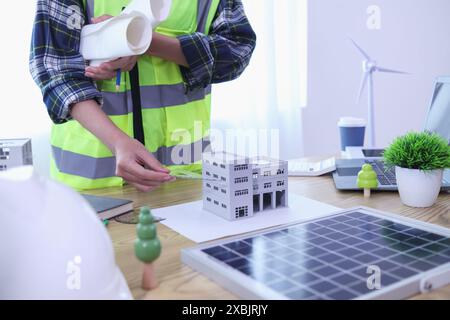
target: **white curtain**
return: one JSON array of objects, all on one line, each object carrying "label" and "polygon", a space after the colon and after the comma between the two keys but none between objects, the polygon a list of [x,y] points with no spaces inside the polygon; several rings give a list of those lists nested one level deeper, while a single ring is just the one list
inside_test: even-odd
[{"label": "white curtain", "polygon": [[[307,105],[307,0],[243,0],[247,15],[258,37],[257,46],[250,65],[242,76],[235,81],[223,84],[215,85],[213,91],[213,128],[228,132],[228,138],[234,128],[235,139],[242,139],[242,130],[251,130],[259,132],[258,148],[249,147],[248,155],[254,156],[256,152],[260,155],[277,156],[278,152],[281,159],[289,159],[302,156],[303,152],[301,116],[301,109]],[[262,146],[265,134],[270,142],[269,150]],[[212,145],[217,149],[221,149],[222,145],[215,140]],[[226,141],[227,145],[224,149],[230,152],[238,152],[230,149],[230,141]]]},{"label": "white curtain", "polygon": [[[2,102],[0,108],[0,139],[25,138],[31,138],[32,140],[34,166],[39,173],[45,176],[49,174],[49,155],[51,151],[49,143],[49,137],[51,122],[43,105],[41,93],[31,77],[29,72],[28,65],[31,37],[31,31],[33,26],[36,9],[36,1],[8,1],[3,3],[3,13],[0,20],[0,30],[4,49],[0,51],[0,61],[8,62],[2,65],[2,71],[3,75],[0,79],[0,86],[2,94]],[[20,15],[20,23],[15,19],[16,15]]]}]

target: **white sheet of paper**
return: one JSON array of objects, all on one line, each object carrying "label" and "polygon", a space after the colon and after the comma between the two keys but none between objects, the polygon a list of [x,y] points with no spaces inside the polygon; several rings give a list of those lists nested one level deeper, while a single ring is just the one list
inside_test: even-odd
[{"label": "white sheet of paper", "polygon": [[189,203],[160,209],[153,210],[154,214],[166,220],[161,223],[191,240],[197,243],[201,243],[269,228],[313,219],[323,217],[339,210],[339,208],[300,196],[293,194],[289,194],[289,199],[290,207],[269,211],[261,212],[251,218],[241,220],[232,222],[219,217],[214,214],[204,210],[202,201],[193,202]]}]

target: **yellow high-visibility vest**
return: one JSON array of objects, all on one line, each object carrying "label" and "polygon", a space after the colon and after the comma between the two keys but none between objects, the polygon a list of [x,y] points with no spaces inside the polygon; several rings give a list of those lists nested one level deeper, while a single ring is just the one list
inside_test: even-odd
[{"label": "yellow high-visibility vest", "polygon": [[[156,156],[161,163],[173,171],[180,169],[195,171],[201,170],[201,153],[209,144],[207,136],[210,128],[211,98],[211,86],[186,93],[185,86],[179,66],[174,63],[146,55],[139,58],[138,62],[143,124],[146,148]],[[115,175],[116,161],[111,151],[93,135],[82,127],[76,120],[53,126],[51,138],[52,149],[51,174],[53,178],[78,190],[122,186],[124,181]],[[208,34],[220,0],[173,0],[170,14],[167,20],[160,25],[156,31],[167,36],[176,36],[198,32]],[[97,82],[98,89],[102,91],[104,101],[103,110],[118,127],[133,138],[133,108],[129,73],[123,73],[120,91],[116,92],[116,79]],[[131,0],[84,0],[88,19],[106,14],[117,16]]]}]

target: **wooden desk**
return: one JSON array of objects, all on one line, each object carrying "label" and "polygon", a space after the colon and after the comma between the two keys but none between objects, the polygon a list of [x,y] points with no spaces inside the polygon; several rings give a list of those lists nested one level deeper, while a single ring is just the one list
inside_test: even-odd
[{"label": "wooden desk", "polygon": [[[140,289],[141,275],[141,265],[134,256],[135,225],[125,225],[114,222],[109,225],[109,231],[115,246],[117,262],[124,274],[135,298],[158,299],[238,299],[236,297],[211,281],[182,264],[180,258],[181,249],[195,245],[194,243],[161,224],[157,227],[163,247],[162,256],[157,262],[158,276],[161,285],[157,290],[147,293]],[[336,191],[331,176],[316,178],[290,178],[290,192],[298,194],[342,208],[348,208],[362,205],[373,208],[387,211],[450,228],[450,197],[449,193],[441,194],[437,203],[434,207],[427,209],[416,209],[403,206],[397,193],[375,193],[370,200],[364,199],[362,193]],[[130,187],[115,189],[96,190],[90,194],[108,196],[133,200],[137,209],[146,205],[152,208],[157,208],[184,203],[201,199],[201,181],[177,181],[149,194],[139,193]],[[417,299],[450,299],[450,286],[429,294],[413,297]]]}]

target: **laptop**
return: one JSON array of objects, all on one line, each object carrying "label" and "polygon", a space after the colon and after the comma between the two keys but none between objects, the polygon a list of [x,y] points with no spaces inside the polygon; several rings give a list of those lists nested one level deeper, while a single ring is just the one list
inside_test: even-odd
[{"label": "laptop", "polygon": [[[344,159],[336,161],[336,170],[333,174],[333,176],[337,190],[359,190],[356,183],[358,174],[364,164],[368,163],[372,165],[378,176],[379,186],[376,190],[387,191],[398,191],[395,173],[395,168],[387,169],[384,164],[382,156],[384,150],[368,150],[367,156],[362,159]],[[436,133],[447,139],[450,145],[450,77],[440,77],[436,81],[433,95],[424,130],[430,132]],[[443,191],[450,191],[450,170],[445,170],[443,181]]]}]

